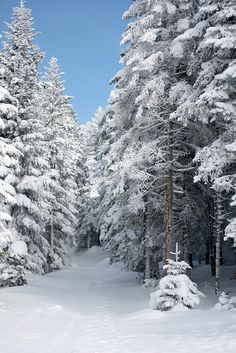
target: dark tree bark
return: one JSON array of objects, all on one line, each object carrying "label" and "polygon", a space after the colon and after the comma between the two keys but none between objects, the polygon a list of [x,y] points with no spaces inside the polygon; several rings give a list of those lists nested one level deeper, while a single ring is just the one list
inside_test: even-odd
[{"label": "dark tree bark", "polygon": [[222,230],[223,210],[222,200],[221,195],[217,192],[216,199],[216,204],[215,223],[216,221],[215,228],[215,278],[215,294],[218,294],[220,289],[220,272],[221,252],[221,244]]},{"label": "dark tree bark", "polygon": [[147,280],[151,278],[151,246],[150,227],[150,214],[147,195],[145,195],[144,199],[145,203],[144,220],[144,253],[145,259],[144,266],[145,264],[144,271],[144,280]]},{"label": "dark tree bark", "polygon": [[173,211],[173,136],[172,123],[168,120],[168,132],[167,143],[166,166],[166,173],[165,196],[165,260],[169,258],[171,253],[174,249],[173,244],[174,244],[173,223],[174,218]]}]

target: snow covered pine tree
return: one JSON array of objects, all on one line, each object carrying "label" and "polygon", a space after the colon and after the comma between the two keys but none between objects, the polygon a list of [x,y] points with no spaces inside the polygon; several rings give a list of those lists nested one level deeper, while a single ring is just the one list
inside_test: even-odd
[{"label": "snow covered pine tree", "polygon": [[[11,22],[6,33],[6,40],[3,44],[3,49],[0,56],[0,63],[4,71],[4,86],[17,102],[18,109],[14,119],[9,120],[10,128],[7,136],[18,150],[17,166],[12,183],[16,191],[16,202],[12,210],[13,223],[21,240],[26,242],[29,251],[28,262],[25,268],[41,273],[60,268],[63,264],[67,244],[74,244],[77,225],[78,185],[80,181],[77,177],[77,162],[79,157],[78,136],[78,127],[73,110],[69,102],[70,98],[63,95],[63,84],[60,80],[60,69],[55,58],[51,62],[51,67],[47,77],[48,83],[39,81],[38,66],[43,56],[38,47],[34,42],[36,34],[33,28],[33,21],[31,13],[22,0],[20,7],[14,8]],[[58,160],[60,159],[60,166],[52,155],[52,148],[56,148]],[[41,106],[43,101],[48,102],[47,111]],[[52,94],[51,100],[48,100],[49,94]],[[51,114],[50,121],[47,113]],[[53,125],[54,120],[58,121]]]},{"label": "snow covered pine tree", "polygon": [[191,281],[189,277],[186,275],[186,271],[191,268],[187,263],[183,261],[179,261],[179,257],[180,253],[178,249],[178,242],[176,245],[176,252],[171,254],[176,256],[175,260],[167,259],[167,265],[164,265],[163,269],[167,270],[167,275],[161,279],[159,285],[159,289],[155,292],[151,294],[150,307],[155,310],[159,310],[164,311],[170,310],[176,307],[186,307],[191,309],[200,303],[200,298],[204,296],[197,288],[197,285]]},{"label": "snow covered pine tree", "polygon": [[[11,182],[14,181],[16,169],[18,168],[18,161],[20,153],[8,137],[10,131],[14,125],[14,120],[17,114],[17,110],[16,106],[17,102],[9,93],[6,89],[0,86],[0,167],[0,234],[0,286],[9,286],[22,285],[26,283],[25,274],[25,268],[28,256],[26,244],[20,240],[17,230],[12,220],[12,209],[17,202],[15,189]],[[4,71],[2,67],[0,76],[4,75]]]}]

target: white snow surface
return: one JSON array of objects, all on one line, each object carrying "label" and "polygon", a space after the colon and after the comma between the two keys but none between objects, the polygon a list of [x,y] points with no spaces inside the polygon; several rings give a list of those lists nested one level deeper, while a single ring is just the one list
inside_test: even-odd
[{"label": "white snow surface", "polygon": [[[179,310],[168,312],[151,311],[148,307],[150,289],[144,288],[137,282],[135,274],[124,272],[118,266],[111,267],[100,248],[95,247],[86,252],[79,252],[73,259],[72,266],[60,271],[41,277],[37,275],[30,277],[28,286],[14,288],[5,288],[0,290],[0,353],[174,353],[204,353],[209,352],[220,353],[224,352],[231,353],[236,353],[236,311],[211,310],[217,299],[213,296],[213,287],[205,281],[200,289],[208,296],[202,303],[200,309],[190,310]],[[199,275],[196,271],[196,281]],[[203,267],[206,272],[210,269]],[[201,272],[201,278],[205,273]]]}]

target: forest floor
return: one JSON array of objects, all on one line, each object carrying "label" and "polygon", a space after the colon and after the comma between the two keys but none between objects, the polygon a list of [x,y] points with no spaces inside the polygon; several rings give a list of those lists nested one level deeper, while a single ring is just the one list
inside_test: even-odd
[{"label": "forest floor", "polygon": [[[200,308],[192,310],[165,312],[159,312],[148,309],[148,305],[150,289],[145,289],[137,282],[135,274],[124,272],[119,267],[110,267],[101,249],[93,248],[86,252],[80,252],[74,257],[72,266],[60,271],[42,277],[38,276],[30,277],[28,286],[14,288],[5,288],[0,290],[0,353],[174,353],[224,353],[236,353],[236,311],[220,311],[212,309],[216,299],[212,285],[206,279],[201,282],[200,288],[207,296],[202,302]],[[193,275],[196,279],[209,276],[209,268],[203,266],[201,270],[194,270]],[[227,280],[224,285],[235,287],[236,282]],[[227,278],[228,269],[224,269]]]}]

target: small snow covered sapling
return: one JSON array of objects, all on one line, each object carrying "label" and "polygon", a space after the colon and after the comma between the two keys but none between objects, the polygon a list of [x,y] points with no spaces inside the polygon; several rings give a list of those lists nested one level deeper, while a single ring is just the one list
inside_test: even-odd
[{"label": "small snow covered sapling", "polygon": [[200,303],[200,298],[204,296],[197,288],[197,285],[191,281],[189,277],[186,274],[187,269],[192,269],[187,263],[183,261],[179,261],[179,257],[178,244],[176,244],[176,252],[172,254],[176,256],[175,260],[168,259],[167,264],[163,268],[167,271],[167,275],[161,279],[159,285],[159,289],[155,292],[151,294],[150,307],[155,310],[159,310],[164,311],[170,310],[176,306],[181,305],[190,309],[194,308],[194,307]]},{"label": "small snow covered sapling", "polygon": [[227,310],[236,309],[236,297],[229,297],[228,293],[222,292],[219,298],[219,300],[217,304],[216,304],[214,308],[218,310]]}]

